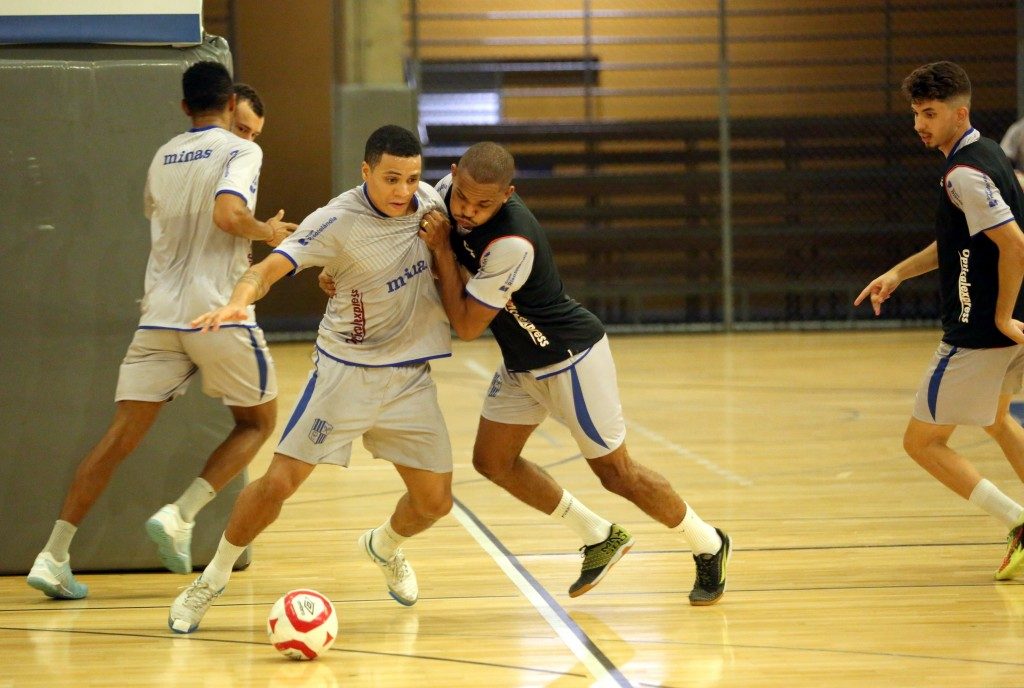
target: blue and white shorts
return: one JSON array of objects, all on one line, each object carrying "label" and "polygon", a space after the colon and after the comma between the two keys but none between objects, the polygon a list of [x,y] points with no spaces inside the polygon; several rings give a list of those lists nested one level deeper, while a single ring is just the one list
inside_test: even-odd
[{"label": "blue and white shorts", "polygon": [[437,399],[436,387],[431,377],[429,362],[397,366],[369,367],[345,364],[318,351],[314,353],[314,368],[290,418],[277,448],[277,453],[313,464],[328,463],[347,467],[351,457],[352,442],[361,435],[364,447],[375,457],[412,468],[439,473],[451,473],[453,465],[449,436]]},{"label": "blue and white shorts", "polygon": [[201,372],[203,393],[219,399],[227,406],[252,407],[273,400],[278,392],[274,365],[262,331],[258,326],[239,327],[223,327],[217,332],[205,332],[150,328],[141,328],[137,330],[120,367],[115,401],[129,400],[158,402],[170,400],[184,394],[196,372]]},{"label": "blue and white shorts", "polygon": [[509,372],[502,363],[494,375],[481,414],[486,419],[500,423],[516,425],[538,425],[549,415],[568,428],[585,458],[594,459],[606,456],[623,444],[625,437],[625,426],[617,384],[616,371],[607,335],[590,348],[555,365],[527,372]]},{"label": "blue and white shorts", "polygon": [[1022,377],[1024,373],[1024,346],[1017,345],[999,348],[973,349],[952,346],[942,341],[937,349],[930,365],[918,389],[913,415],[915,419],[931,424],[989,426],[994,422],[1001,395],[1018,393],[1022,388]]}]

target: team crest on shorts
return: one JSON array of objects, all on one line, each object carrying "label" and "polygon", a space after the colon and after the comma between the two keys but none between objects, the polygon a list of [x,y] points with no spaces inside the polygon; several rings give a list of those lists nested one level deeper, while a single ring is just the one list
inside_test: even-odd
[{"label": "team crest on shorts", "polygon": [[495,373],[493,377],[488,391],[486,396],[493,398],[497,396],[501,389],[502,385],[502,381],[500,373]]},{"label": "team crest on shorts", "polygon": [[333,426],[323,419],[316,418],[314,421],[308,435],[310,441],[316,444],[322,444],[333,429]]}]

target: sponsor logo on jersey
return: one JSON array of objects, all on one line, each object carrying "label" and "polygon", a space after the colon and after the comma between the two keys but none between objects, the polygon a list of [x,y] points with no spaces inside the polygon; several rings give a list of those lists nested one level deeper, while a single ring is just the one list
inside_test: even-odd
[{"label": "sponsor logo on jersey", "polygon": [[971,305],[971,298],[969,290],[971,284],[968,280],[969,263],[970,249],[964,249],[959,253],[960,271],[958,279],[958,294],[961,306],[959,321],[963,323],[969,323]]},{"label": "sponsor logo on jersey", "polygon": [[305,236],[299,239],[298,243],[303,246],[306,246],[324,231],[328,227],[338,219],[337,216],[332,216],[317,228],[311,231]]},{"label": "sponsor logo on jersey", "polygon": [[355,344],[359,344],[364,341],[366,333],[366,319],[362,293],[357,289],[352,289],[350,294],[351,302],[353,309],[353,327],[351,336],[345,339],[346,343]]},{"label": "sponsor logo on jersey", "polygon": [[499,289],[500,292],[507,292],[511,289],[515,282],[518,274],[526,260],[527,256],[524,254],[519,263],[509,275],[503,284]]},{"label": "sponsor logo on jersey", "polygon": [[322,444],[333,429],[333,426],[324,419],[318,418],[314,420],[308,435],[309,440],[314,444]]},{"label": "sponsor logo on jersey", "polygon": [[996,191],[991,179],[988,175],[983,174],[982,176],[984,181],[986,198],[988,207],[993,208],[998,205],[998,201],[996,197]]},{"label": "sponsor logo on jersey", "polygon": [[184,163],[202,160],[208,158],[212,155],[212,149],[201,149],[190,151],[181,151],[177,153],[168,154],[163,156],[163,164],[166,165],[180,163]]},{"label": "sponsor logo on jersey", "polygon": [[542,347],[548,346],[550,342],[546,336],[527,318],[518,312],[518,310],[512,300],[509,300],[504,309],[515,319],[518,325],[525,330],[537,346]]},{"label": "sponsor logo on jersey", "polygon": [[417,275],[427,270],[427,264],[425,260],[421,260],[411,266],[405,268],[402,274],[387,282],[388,293],[392,293],[402,288]]}]

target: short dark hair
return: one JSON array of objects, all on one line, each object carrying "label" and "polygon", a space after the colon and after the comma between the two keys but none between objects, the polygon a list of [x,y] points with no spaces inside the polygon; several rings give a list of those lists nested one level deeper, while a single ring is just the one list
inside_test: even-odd
[{"label": "short dark hair", "polygon": [[385,153],[400,158],[410,158],[422,155],[422,148],[418,138],[410,131],[399,126],[389,124],[381,127],[374,131],[367,140],[364,151],[364,161],[373,169],[379,162]]},{"label": "short dark hair", "polygon": [[182,78],[183,98],[191,114],[196,115],[205,113],[222,111],[226,108],[232,94],[232,79],[226,67],[218,62],[208,61],[202,61],[194,64],[185,71]]},{"label": "short dark hair", "polygon": [[514,159],[510,152],[502,146],[493,142],[485,141],[472,145],[462,156],[458,164],[459,171],[463,171],[476,182],[482,184],[496,184],[504,188],[510,185],[515,173],[515,166]]},{"label": "short dark hair", "polygon": [[251,108],[256,116],[260,117],[264,117],[264,106],[260,97],[254,88],[247,84],[239,82],[234,84],[233,91],[239,101],[244,100],[249,102]]},{"label": "short dark hair", "polygon": [[971,96],[971,83],[965,70],[957,64],[949,61],[940,61],[921,66],[910,73],[902,82],[902,91],[906,98],[913,103],[932,100],[945,101],[952,98],[965,97],[969,100]]}]

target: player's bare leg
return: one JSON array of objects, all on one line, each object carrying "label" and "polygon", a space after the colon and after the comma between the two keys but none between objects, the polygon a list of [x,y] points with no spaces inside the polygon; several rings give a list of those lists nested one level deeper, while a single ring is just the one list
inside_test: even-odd
[{"label": "player's bare leg", "polygon": [[245,487],[237,499],[224,534],[213,559],[198,578],[176,598],[170,609],[167,625],[176,633],[190,633],[195,631],[211,604],[222,592],[230,577],[232,568],[246,546],[252,542],[259,533],[276,520],[284,503],[298,488],[311,473],[315,465],[276,453],[265,474]]},{"label": "player's bare leg", "polygon": [[[972,463],[949,447],[947,442],[957,426],[930,424],[911,418],[904,436],[904,448],[913,459],[947,487],[1000,520],[1009,529],[1005,554],[995,574],[996,580],[1012,579],[1024,564],[1024,509],[982,476]],[[1021,427],[1004,411],[1008,408],[1009,400],[1001,396],[997,421],[984,429],[999,443],[1011,464],[1020,476],[1021,447],[1018,443]]]},{"label": "player's bare leg", "polygon": [[37,556],[27,577],[27,584],[54,599],[82,599],[88,594],[87,586],[75,580],[71,569],[68,549],[79,524],[102,494],[120,463],[136,448],[155,420],[164,402],[120,401],[116,406],[114,417],[104,435],[79,464],[64,501],[59,517],[43,550]]},{"label": "player's bare leg", "polygon": [[537,425],[515,425],[496,422],[480,417],[473,453],[473,466],[479,473],[524,503],[546,514],[551,514],[557,507],[562,497],[563,489],[551,476],[538,465],[523,458],[520,453]]},{"label": "player's bare leg", "polygon": [[102,494],[118,466],[139,444],[154,422],[164,402],[129,401],[119,401],[116,406],[115,415],[104,435],[79,464],[60,513],[60,519],[78,526],[95,502]]},{"label": "player's bare leg", "polygon": [[273,431],[276,422],[277,404],[275,399],[252,407],[229,406],[235,423],[227,437],[210,455],[200,475],[189,485],[176,502],[164,505],[146,521],[146,531],[157,546],[161,561],[173,573],[192,573],[191,542],[195,516],[225,486],[247,466]]},{"label": "player's bare leg", "polygon": [[450,511],[452,506],[451,483],[451,473],[437,473],[394,464],[408,490],[399,500],[392,516],[379,527],[367,531],[358,539],[359,547],[366,557],[379,567],[384,575],[390,596],[401,604],[408,606],[414,605],[418,598],[418,583],[413,569],[405,557],[400,545],[407,539],[425,530]]},{"label": "player's bare leg", "polygon": [[998,443],[1008,461],[1019,478],[1024,482],[1024,429],[1009,412],[1009,406],[1014,396],[1006,394],[1000,396],[995,422],[983,429]]}]

